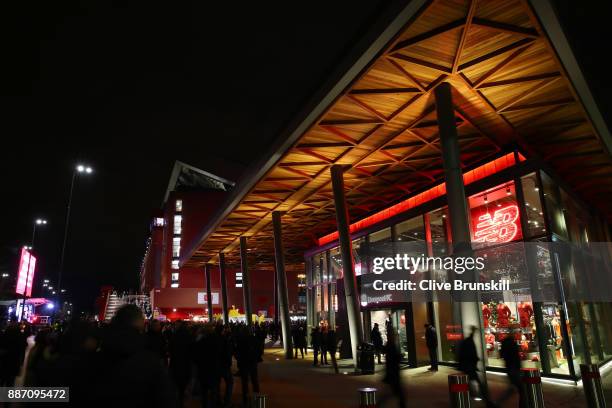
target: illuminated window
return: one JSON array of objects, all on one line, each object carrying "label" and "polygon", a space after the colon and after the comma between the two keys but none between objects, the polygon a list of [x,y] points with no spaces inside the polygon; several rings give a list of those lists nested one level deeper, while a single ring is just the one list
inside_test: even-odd
[{"label": "illuminated window", "polygon": [[179,273],[175,273],[177,272],[171,274],[171,278],[173,282],[179,280]]},{"label": "illuminated window", "polygon": [[171,261],[171,265],[172,269],[179,269],[179,260],[177,259],[175,259]]},{"label": "illuminated window", "polygon": [[177,283],[172,283],[171,286],[171,288],[178,288],[179,286],[179,284]]},{"label": "illuminated window", "polygon": [[173,257],[179,257],[180,255],[181,238],[179,237],[175,237],[173,238],[173,242],[172,253]]},{"label": "illuminated window", "polygon": [[182,216],[180,215],[175,215],[174,218],[173,230],[175,235],[180,235],[182,230]]},{"label": "illuminated window", "polygon": [[153,225],[156,227],[159,227],[164,226],[164,218],[160,217],[155,217],[153,221]]},{"label": "illuminated window", "polygon": [[243,283],[242,276],[243,276],[242,272],[237,272],[235,276],[235,287],[240,288],[242,288],[242,281]]},{"label": "illuminated window", "polygon": [[175,205],[175,211],[178,212],[182,212],[182,200],[176,200]]}]

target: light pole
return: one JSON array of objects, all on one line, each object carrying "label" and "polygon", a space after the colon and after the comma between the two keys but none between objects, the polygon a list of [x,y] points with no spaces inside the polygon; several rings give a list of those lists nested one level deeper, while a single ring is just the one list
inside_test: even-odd
[{"label": "light pole", "polygon": [[60,294],[61,292],[61,288],[62,276],[64,265],[66,247],[69,228],[69,224],[71,211],[71,206],[75,182],[77,175],[82,174],[91,174],[93,171],[92,167],[82,164],[78,164],[74,169],[72,175],[69,194],[68,198],[66,215],[64,232],[63,241],[60,260],[60,264],[58,274],[57,289]]}]

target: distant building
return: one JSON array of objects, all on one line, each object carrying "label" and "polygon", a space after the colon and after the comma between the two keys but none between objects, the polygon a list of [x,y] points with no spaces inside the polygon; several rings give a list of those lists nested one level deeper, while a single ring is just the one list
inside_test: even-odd
[{"label": "distant building", "polygon": [[[223,178],[184,163],[177,160],[173,169],[161,208],[155,212],[150,227],[150,233],[141,267],[140,292],[150,295],[155,317],[161,315],[172,320],[198,318],[207,315],[206,287],[203,267],[179,266],[179,259],[182,248],[196,238],[222,205],[234,183]],[[274,315],[274,270],[268,269],[254,272],[252,286],[253,313],[270,317]],[[227,265],[228,308],[234,307],[243,314],[243,297],[241,285],[239,265]],[[214,314],[221,314],[221,296],[220,275],[217,264],[211,264],[211,287]],[[289,275],[290,296],[293,300],[293,309],[298,312],[298,275],[294,273]]]}]

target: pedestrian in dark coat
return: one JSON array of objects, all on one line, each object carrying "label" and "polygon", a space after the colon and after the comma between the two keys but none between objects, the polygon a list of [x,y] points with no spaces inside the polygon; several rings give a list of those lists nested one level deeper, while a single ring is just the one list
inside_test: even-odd
[{"label": "pedestrian in dark coat", "polygon": [[312,344],[314,358],[313,363],[314,366],[318,365],[318,355],[320,351],[321,345],[321,337],[319,329],[319,327],[314,327],[311,332],[311,346]]},{"label": "pedestrian in dark coat", "polygon": [[383,341],[381,333],[379,328],[379,324],[375,323],[373,328],[371,332],[371,340],[374,347],[374,351],[376,356],[378,360],[378,364],[381,364],[381,354],[383,350]]},{"label": "pedestrian in dark coat", "polygon": [[500,354],[505,362],[506,375],[508,376],[509,386],[497,402],[497,405],[501,406],[506,400],[510,398],[515,391],[519,394],[519,408],[524,408],[526,405],[524,390],[520,376],[521,362],[519,348],[513,335],[508,335],[502,340]]},{"label": "pedestrian in dark coat", "polygon": [[249,379],[252,386],[252,391],[259,394],[258,367],[258,363],[262,361],[262,350],[258,340],[255,335],[251,333],[248,327],[244,326],[239,329],[236,340],[236,359],[242,386],[242,391],[243,403],[246,405],[249,399]]},{"label": "pedestrian in dark coat", "polygon": [[476,383],[478,386],[477,390],[472,390],[473,395],[480,395],[483,400],[489,405],[490,401],[486,387],[483,384],[480,378],[477,367],[479,359],[474,340],[474,335],[477,329],[475,326],[471,326],[469,336],[462,340],[458,349],[458,368],[463,372],[468,375],[470,384]]},{"label": "pedestrian in dark coat", "polygon": [[438,371],[438,357],[437,352],[438,342],[436,330],[434,326],[426,322],[425,327],[425,338],[427,347],[429,352],[430,364],[430,371]]}]

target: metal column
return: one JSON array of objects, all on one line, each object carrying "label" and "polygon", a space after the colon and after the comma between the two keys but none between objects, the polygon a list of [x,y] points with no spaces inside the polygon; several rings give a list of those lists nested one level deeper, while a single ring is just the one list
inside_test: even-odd
[{"label": "metal column", "polygon": [[288,299],[287,283],[284,258],[284,251],[282,237],[281,212],[274,211],[272,215],[273,223],[276,276],[276,289],[278,298],[284,350],[286,359],[291,359],[293,355],[293,347],[291,335],[291,326],[289,314]]},{"label": "metal column", "polygon": [[229,324],[229,313],[227,305],[227,283],[225,267],[225,258],[224,253],[220,252],[219,255],[219,263],[221,290],[221,298],[223,317],[224,324]]},{"label": "metal column", "polygon": [[252,325],[251,297],[250,292],[250,283],[248,266],[247,251],[247,238],[241,235],[240,240],[240,253],[242,274],[243,284],[243,297],[244,303],[245,319],[247,326],[251,327]]},{"label": "metal column", "polygon": [[[451,92],[451,85],[447,82],[442,82],[435,90],[435,97],[439,132],[441,144],[446,185],[448,207],[454,255],[461,254],[469,257],[472,253],[468,211],[460,160],[460,154],[454,107]],[[481,320],[481,309],[479,303],[479,297],[476,292],[471,297],[462,292],[460,301],[462,326],[467,335],[470,331],[470,326],[477,326],[477,331],[474,339],[480,355],[479,368],[481,372],[485,373],[484,360],[484,339]],[[477,281],[474,271],[467,271],[461,275],[455,275],[456,279],[473,282]]]},{"label": "metal column", "polygon": [[211,322],[213,321],[213,306],[211,286],[211,269],[212,265],[206,263],[204,267],[205,270],[206,288],[208,315],[208,321]]},{"label": "metal column", "polygon": [[347,312],[348,318],[353,361],[357,363],[357,346],[363,342],[363,333],[362,324],[360,316],[360,303],[358,297],[357,281],[354,269],[351,240],[349,230],[349,218],[344,189],[343,170],[342,166],[334,164],[331,168],[331,175],[337,224],[339,235],[339,239],[343,273],[343,278]]}]

